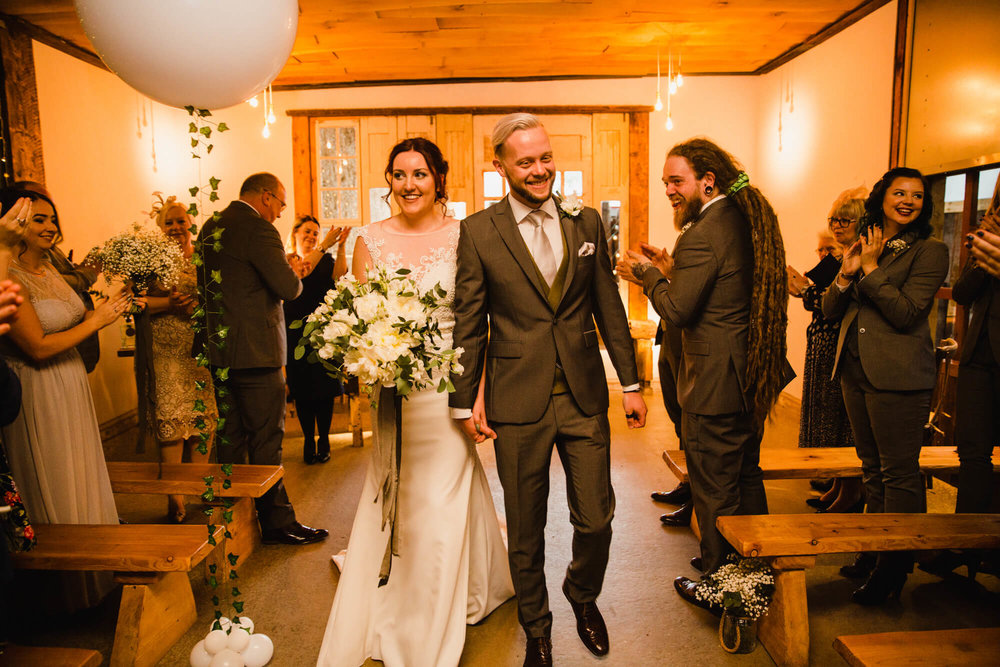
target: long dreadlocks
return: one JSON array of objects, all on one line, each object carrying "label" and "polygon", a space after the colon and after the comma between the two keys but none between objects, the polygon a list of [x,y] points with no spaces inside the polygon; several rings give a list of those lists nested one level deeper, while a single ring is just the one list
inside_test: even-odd
[{"label": "long dreadlocks", "polygon": [[715,176],[717,190],[733,200],[749,223],[754,260],[748,347],[747,388],[753,402],[751,406],[756,423],[763,424],[784,385],[784,373],[786,361],[787,291],[785,251],[776,213],[758,188],[748,184],[729,194],[730,189],[743,171],[742,166],[728,153],[707,139],[695,138],[674,146],[668,155],[683,157],[690,163],[698,179],[711,171]]}]

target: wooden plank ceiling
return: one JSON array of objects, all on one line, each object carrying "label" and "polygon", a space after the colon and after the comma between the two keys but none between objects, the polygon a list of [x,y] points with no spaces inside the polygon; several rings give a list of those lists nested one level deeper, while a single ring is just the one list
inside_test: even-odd
[{"label": "wooden plank ceiling", "polygon": [[[679,2],[656,0],[468,0],[456,5],[440,0],[299,0],[300,19],[292,56],[274,83],[276,87],[308,87],[332,84],[439,80],[568,78],[579,77],[636,76],[655,74],[658,50],[665,74],[668,51],[681,58],[684,74],[758,73],[818,42],[884,4],[887,0],[694,0]],[[24,21],[34,37],[82,57],[95,52],[76,19],[72,0],[0,0],[0,12]]]}]

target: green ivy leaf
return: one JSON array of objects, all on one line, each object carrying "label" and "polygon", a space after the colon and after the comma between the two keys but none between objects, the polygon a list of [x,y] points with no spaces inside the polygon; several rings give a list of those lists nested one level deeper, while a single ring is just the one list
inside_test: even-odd
[{"label": "green ivy leaf", "polygon": [[207,411],[207,408],[205,403],[202,399],[198,398],[194,402],[193,408],[195,412],[203,413]]},{"label": "green ivy leaf", "polygon": [[224,463],[221,467],[224,474],[228,476],[231,476],[233,472],[233,463]]},{"label": "green ivy leaf", "polygon": [[224,427],[226,422],[226,418],[220,416],[217,421],[217,431],[222,431]]},{"label": "green ivy leaf", "polygon": [[205,390],[206,386],[206,381],[201,380],[197,380],[196,382],[195,380],[195,386],[197,391],[201,391]]},{"label": "green ivy leaf", "polygon": [[210,272],[211,280],[216,283],[221,284],[222,282],[222,275],[220,269],[215,269]]},{"label": "green ivy leaf", "polygon": [[192,255],[191,261],[194,266],[199,267],[203,266],[203,261],[201,255],[197,253]]},{"label": "green ivy leaf", "polygon": [[210,574],[215,574],[217,570],[217,565],[215,564],[209,564],[208,567]]},{"label": "green ivy leaf", "polygon": [[217,368],[215,372],[216,379],[222,382],[227,381],[229,376],[229,367]]},{"label": "green ivy leaf", "polygon": [[231,594],[235,597],[237,597],[241,595],[242,594],[238,587],[234,586],[233,586],[231,590]]},{"label": "green ivy leaf", "polygon": [[194,107],[191,105],[187,105],[183,107],[189,114],[189,115],[193,115],[195,111]]},{"label": "green ivy leaf", "polygon": [[212,192],[209,196],[209,200],[212,202],[217,201],[220,199],[218,194],[216,192]]},{"label": "green ivy leaf", "polygon": [[215,497],[214,490],[210,488],[202,493],[201,497],[204,501],[209,502],[213,501]]},{"label": "green ivy leaf", "polygon": [[222,488],[226,490],[230,489],[232,487],[232,483],[230,479],[225,479],[222,484]]},{"label": "green ivy leaf", "polygon": [[203,510],[203,512],[207,517],[210,517],[214,515],[214,508],[210,507],[207,508]]},{"label": "green ivy leaf", "polygon": [[216,588],[218,585],[218,581],[216,577],[214,576],[210,576],[209,579],[209,584],[212,588]]},{"label": "green ivy leaf", "polygon": [[235,567],[237,564],[239,556],[233,553],[227,554],[227,558],[231,566]]},{"label": "green ivy leaf", "polygon": [[214,481],[214,477],[213,475],[209,475],[204,477],[203,478],[203,482],[204,481],[206,485],[211,485]]},{"label": "green ivy leaf", "polygon": [[197,203],[192,202],[187,209],[187,213],[192,216],[198,216],[198,210]]},{"label": "green ivy leaf", "polygon": [[213,250],[218,253],[219,251],[220,253],[223,247],[221,243],[222,242],[215,242],[213,245]]},{"label": "green ivy leaf", "polygon": [[217,190],[221,180],[213,176],[209,178],[209,185],[212,190]]},{"label": "green ivy leaf", "polygon": [[196,124],[194,122],[190,122],[189,125],[189,133],[196,133],[198,132],[198,128]]},{"label": "green ivy leaf", "polygon": [[217,542],[214,537],[214,535],[210,535],[207,540],[209,544],[213,546],[217,546]]},{"label": "green ivy leaf", "polygon": [[209,109],[199,109],[197,114],[201,117],[208,117],[212,115]]},{"label": "green ivy leaf", "polygon": [[231,604],[238,614],[243,613],[245,603],[241,601],[235,601]]},{"label": "green ivy leaf", "polygon": [[202,126],[199,130],[200,134],[204,135],[207,138],[211,136],[212,131],[210,127],[208,126]]},{"label": "green ivy leaf", "polygon": [[228,388],[224,386],[216,387],[216,393],[218,397],[223,398],[229,395],[230,392]]},{"label": "green ivy leaf", "polygon": [[213,144],[208,144],[206,147],[206,153],[209,154],[211,153],[214,146]]},{"label": "green ivy leaf", "polygon": [[230,326],[220,326],[217,333],[220,339],[225,339],[230,331]]},{"label": "green ivy leaf", "polygon": [[225,122],[220,122],[217,127],[218,132],[224,132],[229,130],[230,129]]},{"label": "green ivy leaf", "polygon": [[235,580],[239,578],[237,573],[236,570],[230,570],[230,580]]},{"label": "green ivy leaf", "polygon": [[[218,606],[221,601],[217,595],[213,595],[212,600],[214,606]],[[213,622],[213,629],[222,629],[219,621]],[[220,614],[221,618],[221,612],[217,612]]]},{"label": "green ivy leaf", "polygon": [[224,532],[224,537],[227,539],[232,539],[233,536],[232,536],[231,532],[227,529],[225,529]]},{"label": "green ivy leaf", "polygon": [[223,517],[226,522],[231,522],[233,517],[233,511],[231,510],[227,510],[223,512]]},{"label": "green ivy leaf", "polygon": [[195,149],[198,145],[199,141],[197,138],[192,138],[191,141],[191,147]]}]

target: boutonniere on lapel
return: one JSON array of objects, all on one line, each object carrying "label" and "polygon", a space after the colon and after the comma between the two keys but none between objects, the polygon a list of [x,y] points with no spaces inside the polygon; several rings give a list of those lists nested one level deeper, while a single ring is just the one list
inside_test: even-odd
[{"label": "boutonniere on lapel", "polygon": [[574,219],[578,217],[584,208],[584,205],[581,197],[574,194],[564,196],[560,195],[559,207],[563,213],[569,217]]},{"label": "boutonniere on lapel", "polygon": [[885,248],[891,251],[893,255],[899,254],[906,250],[910,245],[902,238],[896,238],[889,241],[885,244]]}]

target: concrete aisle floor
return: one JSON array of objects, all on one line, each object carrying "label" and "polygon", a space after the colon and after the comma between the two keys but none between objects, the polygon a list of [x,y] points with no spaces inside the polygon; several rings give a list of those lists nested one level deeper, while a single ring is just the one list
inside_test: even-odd
[{"label": "concrete aisle floor", "polygon": [[[578,640],[572,613],[559,588],[570,555],[571,531],[565,499],[565,483],[557,457],[553,457],[546,565],[554,621],[553,639],[555,662],[565,665],[773,665],[763,646],[748,656],[731,656],[720,648],[717,635],[718,621],[706,612],[685,604],[675,593],[671,583],[676,575],[695,576],[687,561],[699,551],[691,531],[661,527],[658,517],[674,508],[651,502],[649,492],[673,488],[675,481],[660,458],[662,450],[678,444],[657,393],[646,393],[651,412],[646,429],[628,432],[621,413],[619,393],[612,392],[613,481],[618,499],[610,563],[600,606],[608,625],[612,649],[605,659],[594,658]],[[301,438],[290,434],[285,445],[286,485],[301,522],[331,530],[327,542],[303,547],[264,546],[238,571],[247,614],[276,644],[273,667],[314,665],[339,576],[329,557],[346,546],[371,447],[351,448],[348,435],[336,436],[330,463],[308,467],[301,462]],[[847,556],[822,557],[817,567],[807,573],[811,634],[811,664],[844,665],[831,646],[835,637],[842,634],[1000,625],[1000,580],[980,573],[977,585],[958,575],[944,581],[916,570],[899,601],[877,608],[863,608],[848,602],[856,583],[838,576],[837,568],[848,560]],[[88,647],[100,650],[108,662],[113,636],[119,596],[115,593],[94,611],[58,619],[24,618],[20,631],[23,643]],[[524,640],[511,600],[478,625],[469,628],[462,665],[521,665]],[[200,569],[191,575],[200,619],[168,653],[160,665],[186,665],[191,647],[207,632],[214,612]],[[122,516],[133,523],[164,522],[165,499],[159,496],[116,496]],[[805,481],[781,481],[767,484],[771,512],[808,512],[802,500],[810,494]],[[793,447],[797,444],[798,406],[783,403],[766,432],[764,447]],[[498,509],[504,507],[491,445],[479,447]],[[954,511],[954,499],[939,482],[931,493],[931,511]],[[188,522],[205,522],[196,503],[190,502]]]}]

